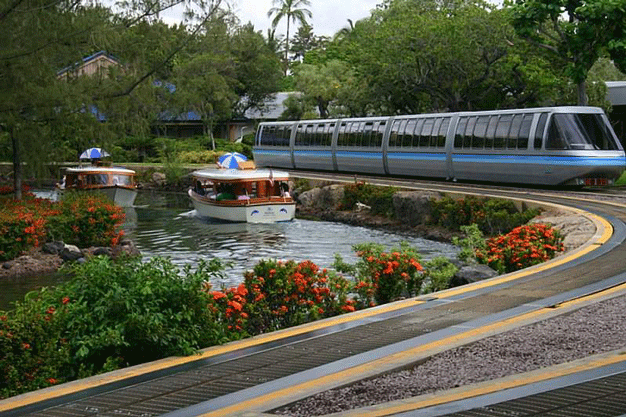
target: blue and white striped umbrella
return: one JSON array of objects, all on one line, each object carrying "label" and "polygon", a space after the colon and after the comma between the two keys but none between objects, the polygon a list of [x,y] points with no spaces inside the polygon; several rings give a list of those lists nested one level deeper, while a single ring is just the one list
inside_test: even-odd
[{"label": "blue and white striped umbrella", "polygon": [[110,154],[101,148],[90,148],[86,150],[80,155],[79,159],[96,159],[104,157],[110,156]]},{"label": "blue and white striped umbrella", "polygon": [[238,168],[239,162],[247,161],[247,157],[245,155],[235,152],[228,153],[221,155],[218,159],[218,163],[220,167],[234,169]]}]

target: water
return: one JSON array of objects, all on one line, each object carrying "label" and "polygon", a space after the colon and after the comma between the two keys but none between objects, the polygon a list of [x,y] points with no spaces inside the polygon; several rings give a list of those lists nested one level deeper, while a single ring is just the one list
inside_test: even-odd
[{"label": "water", "polygon": [[[137,197],[135,207],[126,209],[125,235],[133,240],[144,257],[161,256],[169,257],[174,264],[181,266],[189,264],[194,265],[201,259],[217,258],[233,265],[225,270],[226,279],[222,282],[213,282],[215,286],[223,285],[229,287],[241,283],[245,271],[251,270],[258,261],[264,259],[293,260],[297,261],[310,260],[322,268],[330,268],[336,253],[340,254],[346,262],[354,263],[357,259],[352,249],[353,244],[367,242],[374,242],[382,244],[389,248],[405,241],[416,247],[425,260],[436,256],[455,257],[459,250],[453,246],[418,238],[412,238],[382,231],[330,222],[320,222],[297,219],[291,222],[273,224],[221,223],[197,217],[186,194],[180,194],[143,191]],[[48,276],[0,280],[0,310],[8,308],[8,303],[23,296],[25,292],[42,286],[59,284],[64,278],[54,275]]]}]

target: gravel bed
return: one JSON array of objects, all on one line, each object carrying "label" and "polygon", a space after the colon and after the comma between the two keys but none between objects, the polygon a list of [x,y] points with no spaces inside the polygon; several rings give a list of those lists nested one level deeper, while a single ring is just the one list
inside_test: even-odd
[{"label": "gravel bed", "polygon": [[590,305],[569,313],[529,325],[437,354],[414,368],[359,382],[347,387],[327,391],[275,411],[275,414],[294,416],[313,416],[340,412],[352,409],[463,386],[547,367],[626,347],[626,295]]}]

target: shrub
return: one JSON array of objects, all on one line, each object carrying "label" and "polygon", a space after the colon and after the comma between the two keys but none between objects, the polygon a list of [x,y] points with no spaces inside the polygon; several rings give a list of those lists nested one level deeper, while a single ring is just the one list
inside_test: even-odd
[{"label": "shrub", "polygon": [[344,186],[344,194],[341,203],[341,209],[350,210],[354,208],[358,202],[370,206],[372,214],[377,214],[389,217],[394,217],[393,199],[392,198],[397,189],[393,187],[385,187],[362,183],[357,183]]},{"label": "shrub", "polygon": [[46,228],[48,229],[46,233],[49,238],[76,245],[80,247],[99,246],[115,246],[123,235],[122,227],[125,215],[122,209],[114,204],[104,196],[93,194],[86,195],[80,192],[68,192],[57,206],[58,213],[48,217]]},{"label": "shrub", "polygon": [[420,292],[424,277],[423,268],[420,262],[420,256],[414,248],[403,242],[399,248],[392,248],[389,252],[385,252],[382,245],[371,243],[359,244],[352,246],[360,259],[354,266],[346,265],[337,254],[333,267],[341,272],[352,274],[355,281],[353,290],[357,295],[357,308],[363,308],[396,300],[402,297],[414,296]]},{"label": "shrub", "polygon": [[31,248],[36,247],[46,239],[46,229],[49,217],[59,214],[59,205],[47,200],[33,198],[27,196],[22,201],[12,200],[7,200],[0,209],[0,261],[12,259]]},{"label": "shrub", "polygon": [[325,317],[329,317],[346,312],[354,311],[353,302],[347,298],[349,283],[345,278],[330,273],[325,269],[320,270],[318,266],[310,261],[299,262],[289,261],[285,262],[272,260],[265,260],[258,263],[253,270],[246,273],[244,281],[245,290],[245,303],[242,311],[247,314],[246,331],[250,334],[256,334],[297,325]]},{"label": "shrub", "polygon": [[550,260],[564,249],[562,237],[558,231],[545,224],[533,224],[516,227],[509,233],[482,240],[482,234],[475,225],[463,229],[467,236],[464,240],[455,240],[455,244],[461,245],[463,249],[459,258],[464,259],[475,258],[478,262],[489,266],[500,273],[512,272]]},{"label": "shrub", "polygon": [[432,199],[431,203],[433,223],[452,230],[460,230],[461,226],[476,224],[483,234],[491,236],[507,232],[516,227],[526,223],[541,212],[537,209],[530,209],[519,212],[512,201],[500,199],[489,199],[470,196],[458,200],[447,196],[439,200]]},{"label": "shrub", "polygon": [[220,274],[220,262],[200,263],[195,271],[185,268],[182,272],[168,260],[155,258],[144,264],[138,259],[126,259],[122,262],[114,262],[107,258],[96,257],[82,265],[74,265],[68,272],[73,276],[70,281],[54,289],[45,289],[31,293],[9,313],[0,312],[0,398],[130,365],[174,355],[186,355],[196,352],[199,348],[224,342],[228,336],[208,305],[212,301],[205,289],[210,278]]}]

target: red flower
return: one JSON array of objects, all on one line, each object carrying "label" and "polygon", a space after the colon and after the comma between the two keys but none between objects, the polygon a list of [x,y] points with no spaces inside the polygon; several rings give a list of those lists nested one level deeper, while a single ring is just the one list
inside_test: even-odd
[{"label": "red flower", "polygon": [[62,302],[62,304],[66,305],[67,304],[70,302],[70,298],[66,296],[67,297],[63,297]]},{"label": "red flower", "polygon": [[48,378],[47,381],[48,383],[53,384],[53,385],[58,383],[58,380],[54,378]]}]

